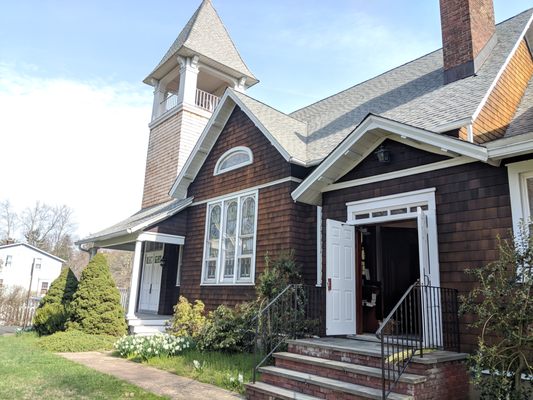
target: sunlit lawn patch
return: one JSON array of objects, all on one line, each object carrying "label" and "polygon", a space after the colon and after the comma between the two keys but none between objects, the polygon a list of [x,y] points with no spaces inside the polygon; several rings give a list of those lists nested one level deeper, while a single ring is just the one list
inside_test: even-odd
[{"label": "sunlit lawn patch", "polygon": [[149,393],[137,387],[107,375],[97,372],[78,364],[74,363],[52,353],[42,349],[37,344],[39,339],[35,336],[30,334],[25,334],[18,336],[0,336],[0,399],[123,399],[127,398],[146,399],[161,399],[161,397]]}]

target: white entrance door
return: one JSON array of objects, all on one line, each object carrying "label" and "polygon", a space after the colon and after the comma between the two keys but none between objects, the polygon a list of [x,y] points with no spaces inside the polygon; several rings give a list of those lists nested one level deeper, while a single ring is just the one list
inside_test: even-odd
[{"label": "white entrance door", "polygon": [[442,316],[440,292],[436,287],[440,285],[438,271],[432,271],[431,267],[429,247],[429,241],[428,218],[426,213],[421,207],[417,207],[417,217],[419,248],[420,280],[423,287],[421,295],[423,324],[424,331],[423,335],[425,344],[431,343],[438,346],[442,344]]},{"label": "white entrance door", "polygon": [[162,267],[161,269],[160,261],[163,255],[163,249],[152,251],[147,251],[144,258],[139,305],[139,311],[145,311],[156,312],[158,311],[159,303],[161,279]]},{"label": "white entrance door", "polygon": [[354,226],[349,225],[336,221],[327,219],[326,224],[326,275],[327,281],[326,304],[326,335],[347,335],[356,333],[355,308],[355,232]]}]

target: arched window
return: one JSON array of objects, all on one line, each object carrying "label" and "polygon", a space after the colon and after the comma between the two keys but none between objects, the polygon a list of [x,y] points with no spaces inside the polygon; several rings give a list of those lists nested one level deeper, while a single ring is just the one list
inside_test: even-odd
[{"label": "arched window", "polygon": [[218,175],[251,164],[253,161],[253,155],[250,149],[246,147],[239,146],[231,149],[225,152],[219,159],[216,164],[214,171],[214,175]]}]

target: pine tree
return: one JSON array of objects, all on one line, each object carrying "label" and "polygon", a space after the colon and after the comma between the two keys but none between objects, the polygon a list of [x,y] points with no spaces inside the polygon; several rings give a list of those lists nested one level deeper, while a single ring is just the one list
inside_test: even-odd
[{"label": "pine tree", "polygon": [[60,275],[53,281],[47,294],[42,299],[36,311],[34,319],[34,329],[41,335],[51,334],[57,331],[64,331],[68,320],[70,312],[70,304],[76,291],[78,284],[78,280],[70,268],[63,268]]},{"label": "pine tree", "polygon": [[123,308],[120,303],[120,295],[111,275],[105,256],[102,254],[97,254],[89,263],[82,273],[78,288],[71,303],[72,311],[70,321],[68,324],[68,329],[77,329],[89,334],[106,334],[116,336],[120,336],[126,333],[126,325]]}]

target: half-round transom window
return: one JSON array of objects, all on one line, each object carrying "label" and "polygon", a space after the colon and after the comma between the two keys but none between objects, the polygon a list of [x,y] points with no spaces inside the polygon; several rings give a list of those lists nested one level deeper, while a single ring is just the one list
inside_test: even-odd
[{"label": "half-round transom window", "polygon": [[215,167],[214,174],[215,175],[221,174],[250,164],[253,162],[253,157],[252,153],[250,149],[246,147],[236,147],[229,150],[222,155],[217,162]]}]

